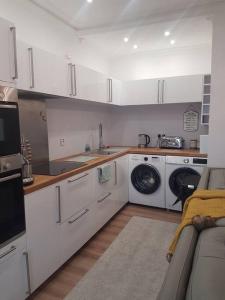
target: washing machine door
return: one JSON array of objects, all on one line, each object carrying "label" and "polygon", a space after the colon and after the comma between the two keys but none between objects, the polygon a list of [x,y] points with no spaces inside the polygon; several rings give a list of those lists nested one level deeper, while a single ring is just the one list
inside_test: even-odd
[{"label": "washing machine door", "polygon": [[143,194],[152,194],[156,191],[157,191],[160,186],[161,182],[160,175],[156,168],[150,165],[146,164],[141,164],[136,167],[133,170],[131,174],[131,181],[135,189],[139,192]]},{"label": "washing machine door", "polygon": [[169,179],[169,184],[170,188],[174,195],[175,195],[178,197],[180,195],[181,187],[182,183],[188,178],[188,180],[192,185],[192,176],[193,178],[193,184],[196,184],[196,177],[200,179],[201,175],[195,170],[191,168],[187,167],[181,167],[183,168],[179,168],[172,172]]}]

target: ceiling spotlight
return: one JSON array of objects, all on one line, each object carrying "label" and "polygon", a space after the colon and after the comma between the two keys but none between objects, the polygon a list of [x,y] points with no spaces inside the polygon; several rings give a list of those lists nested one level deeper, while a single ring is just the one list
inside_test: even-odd
[{"label": "ceiling spotlight", "polygon": [[129,38],[128,37],[124,37],[124,39],[123,39],[126,44],[129,40]]},{"label": "ceiling spotlight", "polygon": [[135,43],[133,46],[134,49],[137,49],[138,47],[137,43],[136,45]]},{"label": "ceiling spotlight", "polygon": [[85,0],[89,3],[92,3],[94,1],[92,0]]},{"label": "ceiling spotlight", "polygon": [[177,42],[173,39],[171,41],[170,39],[170,44],[173,45]]},{"label": "ceiling spotlight", "polygon": [[165,34],[163,35],[167,37],[170,36],[171,32],[170,34],[170,31],[166,31],[163,33]]}]

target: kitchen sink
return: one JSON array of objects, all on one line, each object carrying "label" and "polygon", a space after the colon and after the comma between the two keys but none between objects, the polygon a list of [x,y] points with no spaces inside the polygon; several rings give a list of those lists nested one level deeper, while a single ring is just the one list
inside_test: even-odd
[{"label": "kitchen sink", "polygon": [[116,151],[109,149],[101,149],[103,150],[98,149],[96,150],[92,150],[94,151],[89,152],[89,155],[112,155],[117,153],[120,151]]}]

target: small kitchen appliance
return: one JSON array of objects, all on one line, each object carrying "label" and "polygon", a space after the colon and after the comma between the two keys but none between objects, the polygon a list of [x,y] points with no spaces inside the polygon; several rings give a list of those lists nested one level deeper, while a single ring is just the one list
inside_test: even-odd
[{"label": "small kitchen appliance", "polygon": [[29,185],[33,183],[34,181],[34,179],[32,173],[32,154],[31,145],[28,139],[25,139],[24,135],[21,140],[21,151],[22,159],[23,167],[22,165],[23,180],[23,184],[25,185]]},{"label": "small kitchen appliance", "polygon": [[160,137],[159,142],[159,147],[161,148],[165,148],[182,149],[184,146],[184,139],[182,137],[176,136],[166,136],[164,135]]},{"label": "small kitchen appliance", "polygon": [[139,134],[138,136],[139,144],[138,142],[138,147],[148,147],[148,146],[150,143],[150,136],[146,134]]}]

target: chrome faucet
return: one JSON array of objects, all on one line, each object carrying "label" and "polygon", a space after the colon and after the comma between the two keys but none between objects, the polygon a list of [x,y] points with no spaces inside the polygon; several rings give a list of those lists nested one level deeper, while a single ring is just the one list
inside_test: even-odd
[{"label": "chrome faucet", "polygon": [[104,148],[103,141],[103,127],[101,122],[99,125],[99,150],[103,149]]}]

